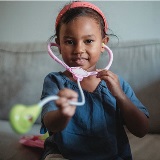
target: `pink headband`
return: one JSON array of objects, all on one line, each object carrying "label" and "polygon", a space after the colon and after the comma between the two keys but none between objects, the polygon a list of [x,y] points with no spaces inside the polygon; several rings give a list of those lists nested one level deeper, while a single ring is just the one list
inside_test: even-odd
[{"label": "pink headband", "polygon": [[66,11],[72,8],[84,7],[93,9],[94,10],[98,13],[100,14],[103,19],[105,26],[105,31],[107,31],[108,27],[108,25],[105,17],[103,13],[98,7],[93,4],[88,2],[84,2],[76,1],[77,2],[72,2],[72,3],[65,6],[60,12],[57,17],[55,26],[56,28],[58,24],[61,19],[61,18],[65,13]]}]

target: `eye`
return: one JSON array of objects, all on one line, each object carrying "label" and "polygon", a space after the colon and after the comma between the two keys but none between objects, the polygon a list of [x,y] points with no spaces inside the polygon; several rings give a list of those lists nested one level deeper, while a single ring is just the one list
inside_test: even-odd
[{"label": "eye", "polygon": [[88,44],[89,44],[93,42],[94,40],[89,39],[84,42]]},{"label": "eye", "polygon": [[68,44],[73,45],[74,44],[73,40],[66,40],[65,43]]}]

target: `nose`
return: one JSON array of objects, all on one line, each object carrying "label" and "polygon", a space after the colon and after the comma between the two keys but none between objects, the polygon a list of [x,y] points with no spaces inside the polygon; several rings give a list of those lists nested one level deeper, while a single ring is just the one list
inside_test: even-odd
[{"label": "nose", "polygon": [[74,48],[74,52],[72,53],[77,54],[81,54],[85,52],[85,47],[83,43],[81,42],[77,43],[76,43]]}]

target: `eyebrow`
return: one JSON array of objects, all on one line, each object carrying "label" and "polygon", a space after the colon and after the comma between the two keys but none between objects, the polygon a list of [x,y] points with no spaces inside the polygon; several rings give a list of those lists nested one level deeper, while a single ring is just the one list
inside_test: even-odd
[{"label": "eyebrow", "polygon": [[[81,37],[86,38],[88,38],[95,37],[93,38],[97,37],[93,34],[91,35],[85,35]],[[70,36],[64,36],[63,39],[76,39],[74,37]]]}]

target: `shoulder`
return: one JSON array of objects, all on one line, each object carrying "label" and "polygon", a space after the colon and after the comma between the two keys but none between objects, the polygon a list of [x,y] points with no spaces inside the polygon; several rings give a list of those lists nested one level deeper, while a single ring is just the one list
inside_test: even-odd
[{"label": "shoulder", "polygon": [[125,93],[132,92],[133,92],[133,90],[130,84],[120,76],[118,76],[121,87]]},{"label": "shoulder", "polygon": [[61,73],[62,72],[53,72],[49,73],[44,79],[43,88],[43,95],[49,95],[53,93],[53,92],[56,93],[61,89],[64,88],[64,82],[63,77]]},{"label": "shoulder", "polygon": [[44,83],[50,83],[62,81],[63,77],[61,72],[52,72],[47,75],[46,76],[44,79]]},{"label": "shoulder", "polygon": [[58,78],[59,77],[60,79],[61,75],[61,72],[50,72],[50,73],[46,75],[45,80],[47,79]]}]

